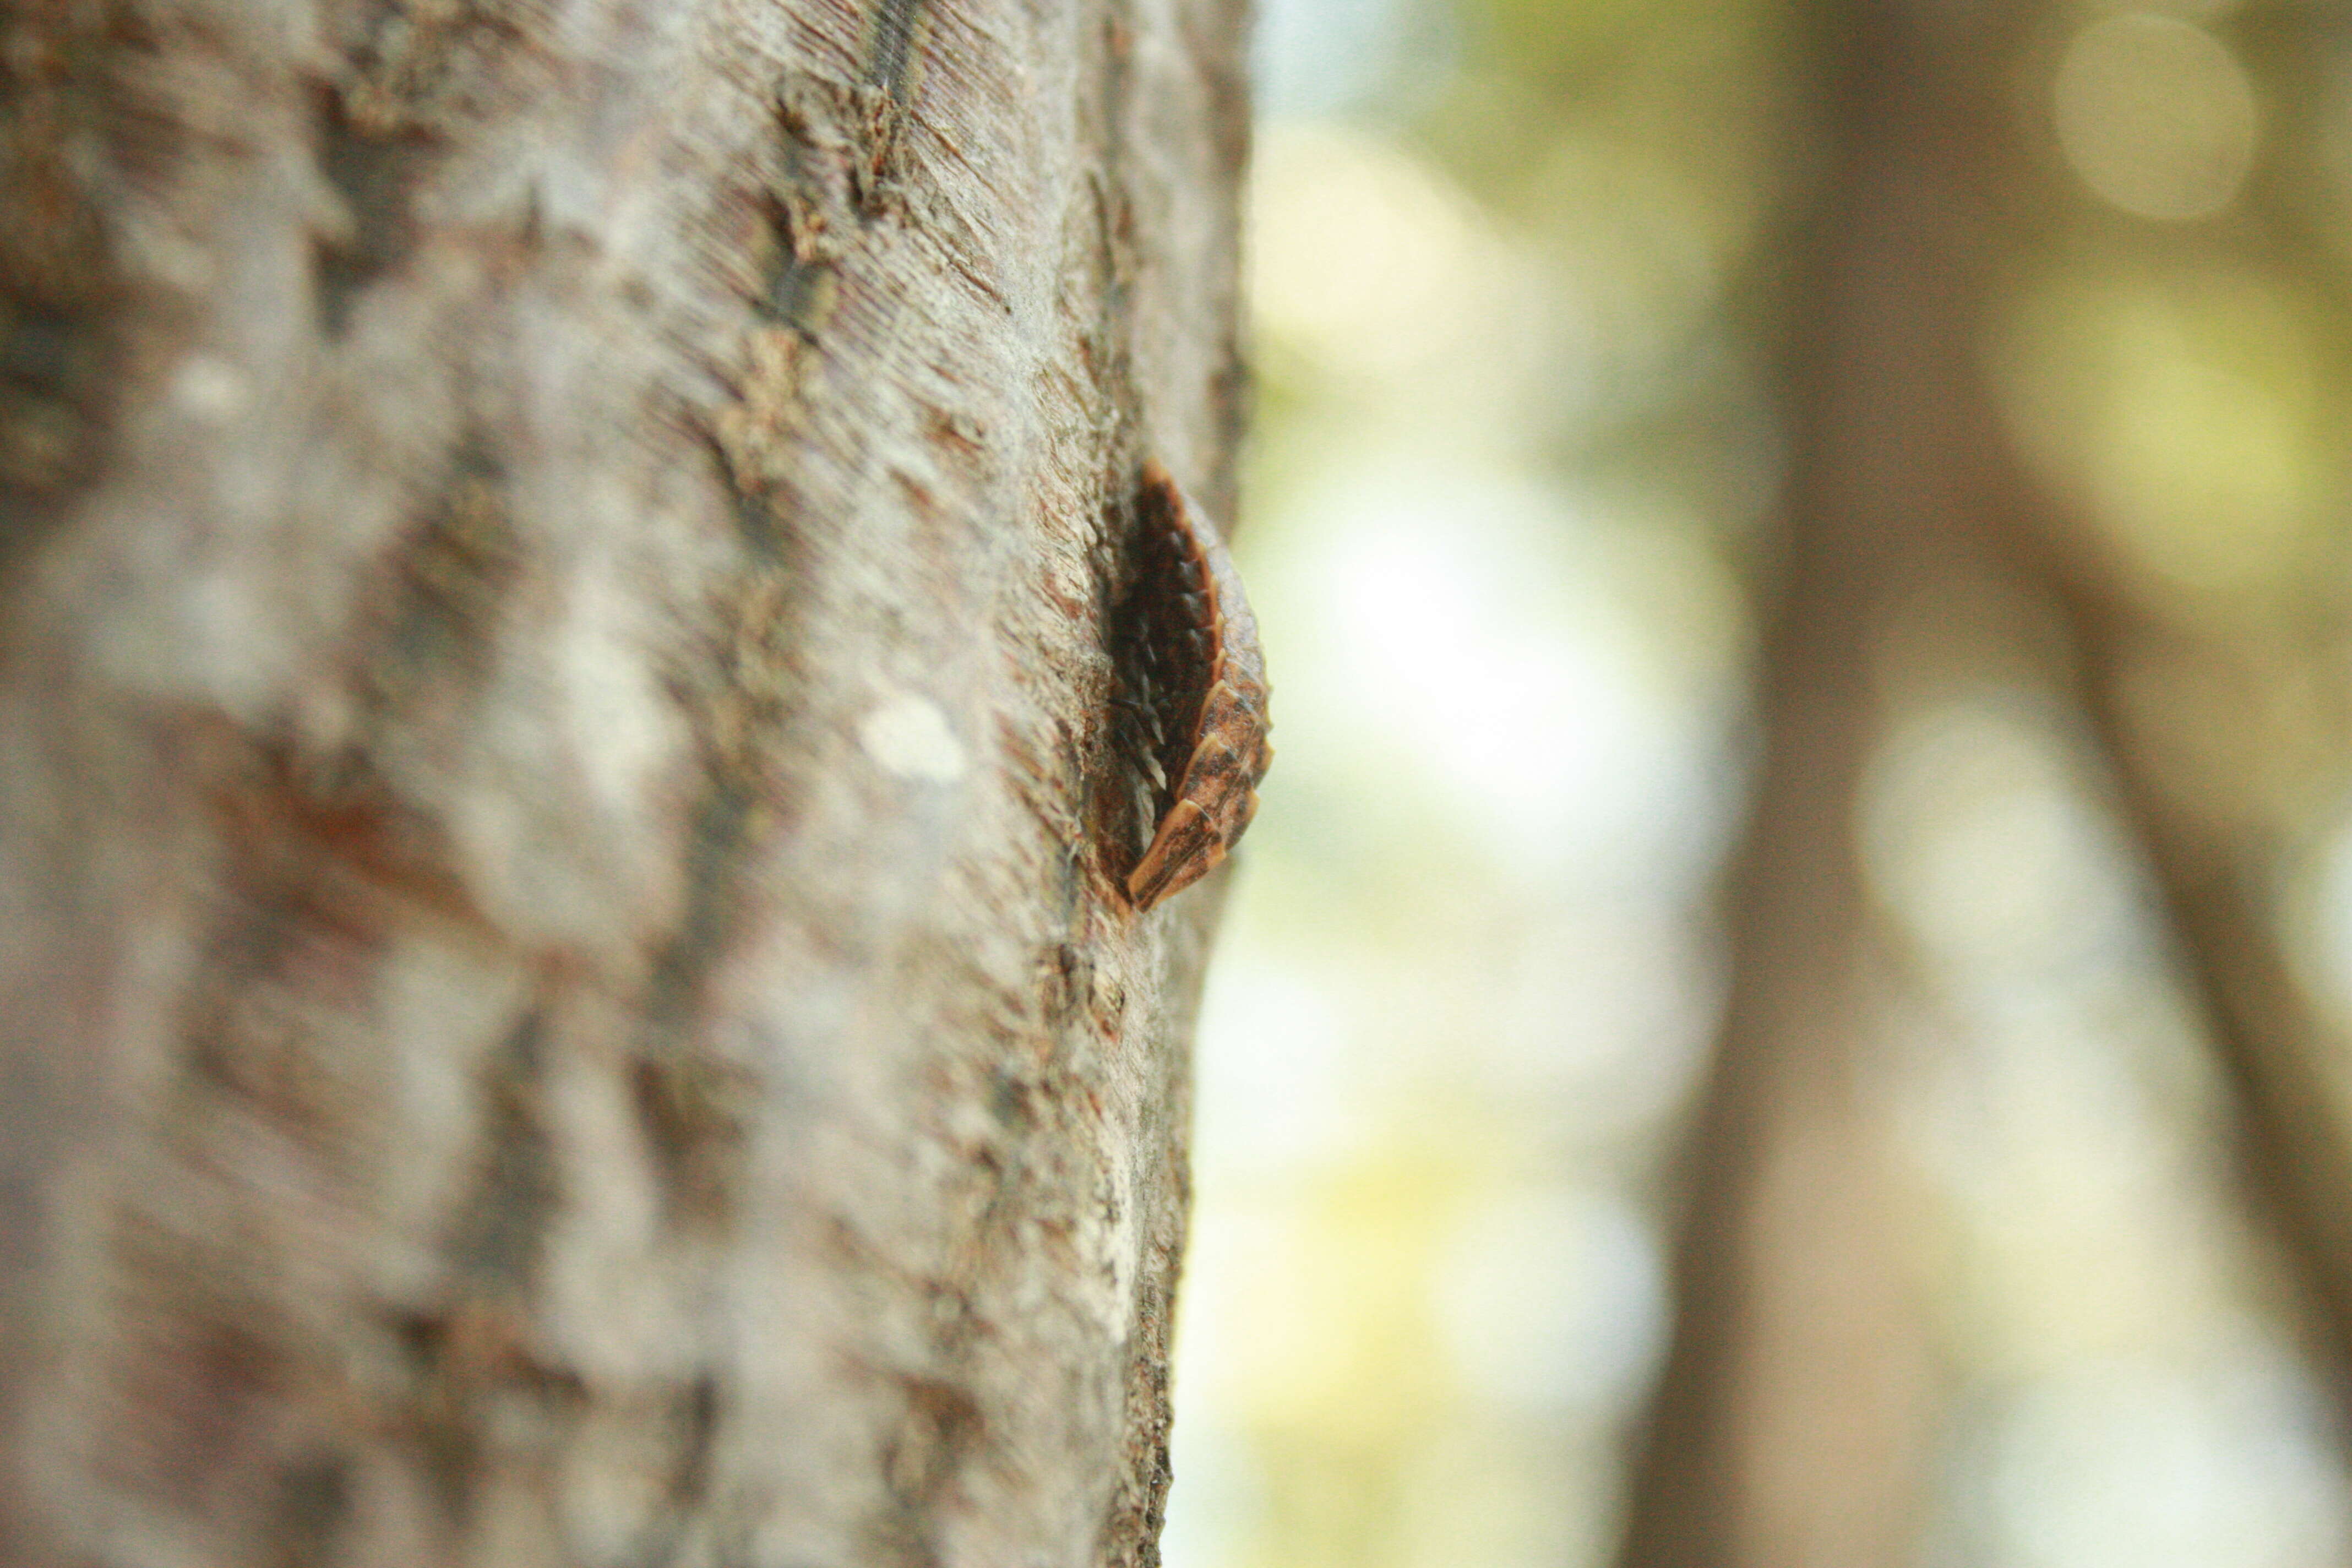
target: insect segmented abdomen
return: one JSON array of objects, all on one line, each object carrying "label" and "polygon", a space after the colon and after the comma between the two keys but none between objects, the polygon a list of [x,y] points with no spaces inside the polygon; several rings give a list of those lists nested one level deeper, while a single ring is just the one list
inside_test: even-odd
[{"label": "insect segmented abdomen", "polygon": [[1256,787],[1271,762],[1266,682],[1257,628],[1236,574],[1214,525],[1191,503],[1164,468],[1151,461],[1142,469],[1139,500],[1145,546],[1133,611],[1159,773],[1153,837],[1126,880],[1130,901],[1139,912],[1188,886],[1223,860],[1255,815]]}]

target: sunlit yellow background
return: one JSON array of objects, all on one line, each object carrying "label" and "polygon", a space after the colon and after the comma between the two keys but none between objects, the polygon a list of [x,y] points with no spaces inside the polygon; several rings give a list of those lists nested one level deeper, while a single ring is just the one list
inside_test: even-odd
[{"label": "sunlit yellow background", "polygon": [[[1201,1029],[1193,1239],[1182,1299],[1169,1562],[1175,1568],[1581,1568],[1615,1550],[1626,1449],[1669,1332],[1660,1177],[1705,1067],[1723,983],[1712,901],[1752,755],[1753,572],[1780,463],[1761,287],[1808,171],[1788,8],[1750,0],[1265,0],[1247,261],[1260,395],[1238,546],[1265,634],[1279,754],[1228,912]],[[1952,1389],[1918,1560],[1930,1564],[2321,1566],[2352,1554],[2346,1465],[2275,1268],[2243,1216],[2214,1125],[2219,1083],[2175,987],[2140,870],[2067,713],[1997,671],[1919,682],[1871,770],[1861,849],[1886,921],[1916,959],[1931,1005],[1886,1025],[1890,1081]],[[2026,461],[2106,531],[2118,570],[2177,590],[2184,616],[2228,622],[2342,595],[2347,416],[2340,335],[2352,229],[2352,58],[2325,62],[2308,158],[2338,164],[2341,222],[2301,271],[2238,260],[2198,239],[2240,208],[2278,132],[2233,5],[2053,5],[2042,52],[2017,62],[2017,95],[2074,203],[2021,258],[1981,351]],[[2343,1009],[2352,861],[2337,837],[2296,863],[2297,952]]]}]

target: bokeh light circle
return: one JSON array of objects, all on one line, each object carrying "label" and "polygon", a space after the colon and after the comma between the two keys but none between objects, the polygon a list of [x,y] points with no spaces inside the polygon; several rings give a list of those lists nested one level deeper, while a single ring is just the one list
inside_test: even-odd
[{"label": "bokeh light circle", "polygon": [[2095,194],[2126,212],[2150,219],[2184,220],[2210,216],[2230,205],[2252,166],[2259,121],[2253,89],[2236,57],[2210,33],[2176,17],[2137,11],[2102,18],[2083,27],[2066,46],[2053,80],[2055,131],[2068,163]]}]

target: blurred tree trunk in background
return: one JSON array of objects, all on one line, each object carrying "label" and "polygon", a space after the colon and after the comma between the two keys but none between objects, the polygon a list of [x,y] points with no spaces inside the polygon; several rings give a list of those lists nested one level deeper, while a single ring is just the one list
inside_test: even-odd
[{"label": "blurred tree trunk in background", "polygon": [[2085,542],[2097,531],[2046,495],[2014,457],[1982,364],[1998,269],[2021,240],[2020,190],[2045,173],[2018,138],[2041,125],[2011,96],[2035,12],[2023,5],[1906,4],[1832,7],[1818,17],[1827,174],[1788,306],[1790,449],[1777,604],[1761,658],[1762,757],[1746,846],[1731,885],[1732,984],[1715,1075],[1693,1126],[1675,1278],[1678,1321],[1634,1475],[1623,1561],[1638,1568],[1870,1564],[1908,1560],[1933,1477],[1937,1372],[1900,1177],[1885,1151],[1885,1074],[1869,1054],[1900,1022],[1902,966],[1860,876],[1860,788],[1889,707],[1887,641],[1924,629],[1962,642],[2006,639],[1994,658],[2065,690],[2114,773],[2117,809],[2153,875],[2178,973],[2230,1079],[2249,1202],[2315,1307],[2314,1340],[2341,1409],[2352,1383],[2352,1089],[2336,1033],[2295,974],[2285,942],[2284,867],[2333,826],[2341,788],[2343,623],[2332,578],[2316,612],[2217,616],[2166,595]]},{"label": "blurred tree trunk in background", "polygon": [[1966,274],[1962,181],[1998,28],[1983,9],[1908,3],[1833,7],[1818,20],[1825,174],[1791,290],[1788,386],[1791,447],[1776,600],[1760,658],[1762,748],[1746,846],[1731,884],[1732,983],[1713,1077],[1689,1133],[1688,1188],[1675,1268],[1676,1326],[1633,1484],[1623,1561],[1636,1568],[1859,1568],[1905,1560],[1916,1528],[1937,1416],[1935,1369],[1903,1193],[1869,1047],[1899,1001],[1900,970],[1875,927],[1858,859],[1857,802],[1881,713],[1873,665],[1891,619],[1967,573],[1968,516],[1982,487],[1966,414],[1972,279]]},{"label": "blurred tree trunk in background", "polygon": [[1152,455],[1223,508],[1239,417],[1234,204],[1247,129],[1238,0],[1146,7],[816,0],[656,5],[125,0],[13,6],[0,24],[0,894],[1,1557],[9,1563],[1150,1563],[1165,1481],[1167,1315],[1183,1226],[1186,1041],[1212,896],[1134,919],[1111,879],[1133,849],[1132,773],[1109,742],[1105,613],[1118,590],[1135,467]]}]

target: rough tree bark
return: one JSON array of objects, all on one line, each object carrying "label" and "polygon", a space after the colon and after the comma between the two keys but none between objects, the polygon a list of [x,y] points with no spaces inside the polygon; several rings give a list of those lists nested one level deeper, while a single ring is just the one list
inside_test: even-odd
[{"label": "rough tree bark", "polygon": [[1140,839],[1108,654],[1139,462],[1152,455],[1222,510],[1239,416],[1234,203],[1245,132],[1240,0],[15,0],[0,21],[0,1558],[10,1563],[1148,1563],[1166,1480],[1168,1312],[1183,1226],[1186,1038],[1215,882],[1138,920],[1117,889]]}]

